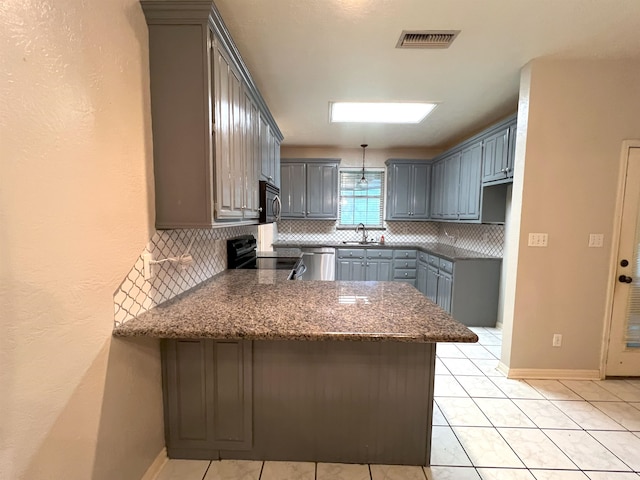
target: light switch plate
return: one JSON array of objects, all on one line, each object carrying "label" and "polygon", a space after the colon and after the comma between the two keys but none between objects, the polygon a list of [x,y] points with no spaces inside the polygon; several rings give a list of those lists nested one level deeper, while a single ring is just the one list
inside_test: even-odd
[{"label": "light switch plate", "polygon": [[599,248],[603,247],[604,235],[602,234],[595,234],[593,233],[589,235],[589,241],[588,246],[590,247]]},{"label": "light switch plate", "polygon": [[547,247],[548,243],[548,233],[529,233],[528,246],[533,247]]}]

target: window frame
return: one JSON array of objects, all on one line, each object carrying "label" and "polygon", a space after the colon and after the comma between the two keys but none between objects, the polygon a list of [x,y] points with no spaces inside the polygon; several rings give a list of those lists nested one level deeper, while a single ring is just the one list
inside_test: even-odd
[{"label": "window frame", "polygon": [[[372,168],[365,168],[365,178],[369,174],[375,174],[380,175],[381,182],[380,193],[380,224],[365,224],[365,226],[368,230],[385,229],[386,187],[386,168],[374,167]],[[336,229],[354,229],[360,222],[352,224],[350,223],[343,223],[342,214],[342,177],[343,173],[348,174],[356,174],[360,179],[362,172],[362,168],[353,167],[349,167],[339,169],[338,176],[338,219]],[[374,198],[378,196],[369,196],[367,197]]]}]

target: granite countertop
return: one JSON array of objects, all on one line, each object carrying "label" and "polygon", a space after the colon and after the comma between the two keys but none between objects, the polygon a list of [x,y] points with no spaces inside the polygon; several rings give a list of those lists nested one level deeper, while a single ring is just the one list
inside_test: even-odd
[{"label": "granite countertop", "polygon": [[329,247],[349,249],[356,248],[382,249],[386,248],[397,249],[416,249],[424,252],[433,254],[452,261],[463,260],[476,260],[481,259],[500,260],[501,258],[450,245],[434,242],[418,242],[414,243],[404,242],[385,242],[384,244],[372,243],[366,245],[350,243],[346,244],[340,241],[331,241],[327,242],[317,241],[285,241],[277,241],[272,244],[274,248],[294,248],[317,247]]},{"label": "granite countertop", "polygon": [[286,281],[289,272],[281,270],[227,270],[213,278],[169,301],[115,328],[114,336],[145,336],[163,338],[198,338],[272,340],[320,340],[397,341],[427,343],[436,342],[477,342],[477,336],[410,285],[400,282]]}]

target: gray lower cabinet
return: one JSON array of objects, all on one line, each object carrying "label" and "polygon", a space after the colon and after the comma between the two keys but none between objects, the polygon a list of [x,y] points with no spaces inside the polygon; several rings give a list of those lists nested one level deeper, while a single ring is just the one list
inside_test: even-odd
[{"label": "gray lower cabinet", "polygon": [[497,321],[501,259],[496,258],[474,259],[458,259],[454,261],[424,252],[411,249],[389,249],[349,248],[336,250],[336,280],[351,281],[403,281],[413,285],[428,298],[450,314],[458,321],[468,326],[495,326]]},{"label": "gray lower cabinet", "polygon": [[336,280],[361,281],[366,281],[366,268],[364,258],[362,260],[338,258],[336,268]]},{"label": "gray lower cabinet", "polygon": [[416,287],[417,261],[417,251],[409,249],[393,250],[393,281],[400,281],[408,283]]},{"label": "gray lower cabinet", "polygon": [[252,342],[235,340],[219,341],[203,339],[175,339],[162,341],[163,384],[166,444],[169,458],[216,458],[219,450],[248,450],[252,448]]},{"label": "gray lower cabinet", "polygon": [[420,252],[418,262],[418,279],[417,288],[428,298],[449,313],[458,321],[468,326],[485,326],[494,327],[497,321],[501,259],[459,259],[454,262],[434,255]]},{"label": "gray lower cabinet", "polygon": [[391,281],[393,278],[394,265],[393,260],[393,250],[389,249],[370,249],[363,248],[359,249],[337,249],[336,254],[336,280],[349,281]]},{"label": "gray lower cabinet", "polygon": [[315,219],[336,220],[338,213],[338,159],[281,159],[281,194],[282,204],[281,217],[287,219]]},{"label": "gray lower cabinet", "polygon": [[427,296],[427,285],[428,265],[427,260],[428,254],[422,252],[418,252],[417,258],[416,269],[416,283],[415,285],[418,290],[426,296]]},{"label": "gray lower cabinet", "polygon": [[429,220],[430,214],[431,164],[421,160],[411,160],[389,159],[386,163],[388,172],[386,218],[388,220]]},{"label": "gray lower cabinet", "polygon": [[427,265],[425,294],[429,299],[435,303],[438,303],[438,292],[439,270],[437,266]]},{"label": "gray lower cabinet", "polygon": [[171,339],[162,341],[163,386],[167,453],[170,458],[217,460],[221,459],[429,465],[430,454],[435,356],[435,343],[331,341],[228,341],[205,339]]}]

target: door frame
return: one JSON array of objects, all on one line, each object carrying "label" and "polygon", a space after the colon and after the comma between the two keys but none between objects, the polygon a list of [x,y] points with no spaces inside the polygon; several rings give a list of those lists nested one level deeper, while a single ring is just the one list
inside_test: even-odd
[{"label": "door frame", "polygon": [[619,165],[618,184],[616,198],[616,204],[613,219],[613,228],[611,238],[611,249],[609,265],[608,284],[606,297],[604,325],[602,341],[600,368],[600,378],[604,379],[606,375],[606,366],[609,349],[611,332],[611,328],[613,320],[613,307],[614,293],[616,286],[616,277],[618,266],[619,247],[625,189],[626,176],[631,148],[640,148],[640,139],[634,139],[632,140],[624,140],[622,144]]}]

